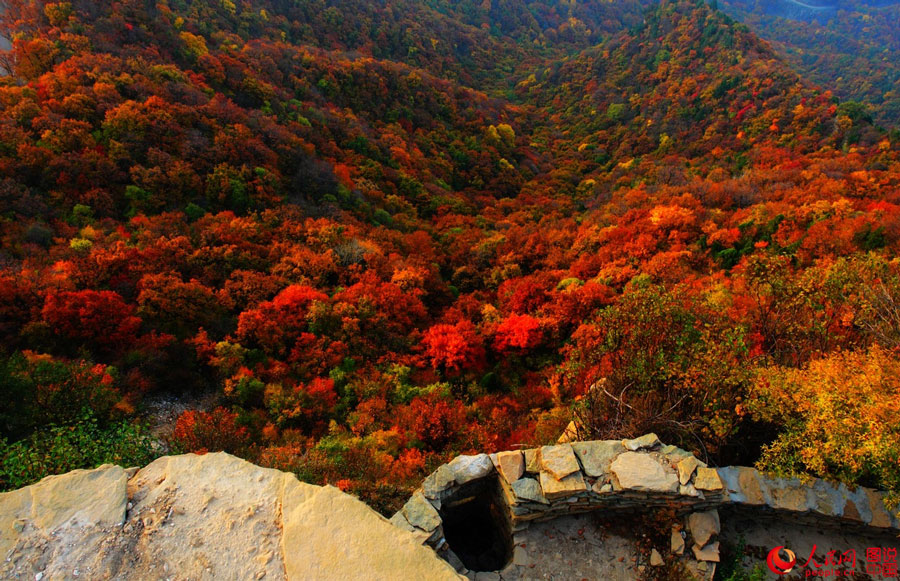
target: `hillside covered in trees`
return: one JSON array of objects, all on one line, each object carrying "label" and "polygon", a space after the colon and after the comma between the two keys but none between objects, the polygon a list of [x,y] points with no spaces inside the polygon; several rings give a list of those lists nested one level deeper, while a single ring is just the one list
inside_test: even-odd
[{"label": "hillside covered in trees", "polygon": [[389,513],[432,468],[458,453],[511,449],[554,441],[574,416],[582,437],[623,438],[653,432],[715,464],[754,463],[784,473],[806,473],[900,492],[900,260],[900,133],[878,127],[866,105],[838,100],[826,84],[812,85],[746,27],[703,2],[665,0],[659,4],[505,0],[497,2],[142,0],[6,0],[0,33],[12,40],[0,86],[0,473],[3,488],[19,486],[49,473],[104,461],[139,464],[160,453],[141,422],[151,398],[217,394],[217,405],[180,414],[169,445],[183,451],[224,450],[318,483],[334,483]]},{"label": "hillside covered in trees", "polygon": [[723,0],[720,4],[723,10],[746,24],[772,44],[796,70],[815,83],[830,87],[842,98],[863,101],[873,105],[873,116],[880,122],[896,128],[900,125],[900,11],[900,3],[893,0],[801,2],[790,0]]}]

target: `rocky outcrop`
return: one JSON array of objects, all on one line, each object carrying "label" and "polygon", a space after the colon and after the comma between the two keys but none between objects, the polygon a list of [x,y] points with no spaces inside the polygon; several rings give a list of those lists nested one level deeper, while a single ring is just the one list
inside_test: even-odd
[{"label": "rocky outcrop", "polygon": [[140,470],[108,466],[49,477],[36,484],[0,496],[0,578],[45,579],[146,579],[150,578],[207,579],[459,579],[458,574],[410,532],[399,529],[358,500],[330,486],[320,487],[299,482],[293,475],[259,467],[224,453],[163,457]]}]

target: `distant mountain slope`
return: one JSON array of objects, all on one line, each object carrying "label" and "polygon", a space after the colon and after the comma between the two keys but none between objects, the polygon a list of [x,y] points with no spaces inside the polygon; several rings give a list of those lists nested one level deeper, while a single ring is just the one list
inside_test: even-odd
[{"label": "distant mountain slope", "polygon": [[[372,168],[360,188],[392,194],[401,191],[427,205],[436,197],[493,183],[498,194],[508,188],[498,181],[494,167],[503,156],[515,163],[516,153],[482,145],[485,128],[512,118],[508,106],[481,93],[401,63],[289,43],[278,38],[278,26],[241,38],[230,34],[227,9],[200,12],[190,21],[157,5],[153,14],[142,13],[142,2],[122,2],[110,13],[87,8],[50,15],[41,30],[19,39],[15,80],[3,88],[5,102],[3,135],[6,148],[32,149],[35,157],[6,157],[7,170],[30,194],[9,202],[24,209],[31,195],[43,200],[30,211],[39,213],[46,202],[65,214],[77,203],[91,205],[99,215],[118,216],[183,209],[191,204],[207,210],[230,209],[241,212],[270,206],[286,198],[318,204],[325,197],[346,207],[364,209],[346,171],[369,164]],[[432,195],[424,196],[421,183],[431,184]]]},{"label": "distant mountain slope", "polygon": [[815,8],[789,3],[785,0],[772,1],[752,0],[720,0],[719,5],[723,10],[752,28],[756,33],[770,41],[797,71],[813,82],[833,90],[840,98],[860,100],[872,104],[874,117],[881,123],[894,128],[900,127],[900,23],[900,3],[890,1],[877,3],[857,2],[803,2]]},{"label": "distant mountain slope", "polygon": [[643,25],[608,42],[538,72],[519,83],[518,92],[540,110],[550,112],[553,123],[543,128],[547,142],[604,152],[607,158],[618,163],[643,154],[676,154],[689,159],[703,157],[715,151],[737,153],[755,143],[772,142],[808,151],[816,150],[832,137],[837,106],[823,91],[810,86],[785,64],[768,44],[761,41],[744,26],[703,4],[665,2],[647,13]]}]

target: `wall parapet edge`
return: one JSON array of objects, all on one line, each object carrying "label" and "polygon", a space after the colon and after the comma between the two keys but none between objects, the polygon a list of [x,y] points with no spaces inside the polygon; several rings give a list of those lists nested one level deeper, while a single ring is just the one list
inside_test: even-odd
[{"label": "wall parapet edge", "polygon": [[[430,474],[404,507],[392,517],[391,522],[416,534],[460,571],[465,572],[465,566],[448,545],[442,528],[441,509],[463,486],[479,479],[496,478],[499,483],[509,530],[514,534],[527,528],[531,523],[598,510],[632,512],[644,512],[665,508],[685,517],[693,514],[714,513],[718,524],[717,508],[732,507],[759,512],[775,518],[795,519],[835,528],[854,527],[875,529],[879,532],[900,533],[900,513],[887,509],[882,492],[862,487],[853,488],[819,479],[780,478],[762,473],[753,468],[737,466],[711,468],[685,450],[661,443],[655,433],[629,440],[570,442],[533,449],[456,457]],[[686,517],[684,538],[695,543],[692,549],[697,561],[718,562],[718,542],[713,543],[714,535],[698,542]]]}]

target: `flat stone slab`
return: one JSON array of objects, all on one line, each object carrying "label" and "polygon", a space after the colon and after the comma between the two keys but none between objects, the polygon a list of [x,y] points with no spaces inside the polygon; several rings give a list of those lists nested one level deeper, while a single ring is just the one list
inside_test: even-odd
[{"label": "flat stone slab", "polygon": [[425,498],[423,494],[417,492],[412,497],[403,507],[401,511],[410,525],[418,528],[426,532],[430,532],[437,528],[442,522],[439,513],[429,501]]},{"label": "flat stone slab", "polygon": [[625,448],[630,451],[637,451],[637,450],[653,448],[661,443],[658,437],[655,433],[650,433],[631,440],[625,440],[622,442]]},{"label": "flat stone slab", "polygon": [[892,527],[892,515],[885,509],[883,495],[879,492],[874,490],[866,489],[864,491],[870,503],[870,510],[872,514],[872,519],[868,524],[873,527],[884,528]]},{"label": "flat stone slab", "polygon": [[541,471],[541,466],[540,449],[527,449],[523,452],[525,459],[526,472],[535,473],[535,474]]},{"label": "flat stone slab", "polygon": [[30,486],[10,492],[0,494],[0,553],[4,558],[16,544],[25,525],[47,534],[51,533],[64,526],[73,528],[79,525],[89,524],[101,527],[120,525],[125,521],[127,497],[127,480],[125,471],[119,466],[105,465],[93,470],[76,470],[64,475],[49,476]]},{"label": "flat stone slab", "polygon": [[512,484],[512,488],[517,498],[523,500],[545,504],[549,504],[549,502],[543,493],[540,483],[532,478],[521,478]]},{"label": "flat stone slab", "polygon": [[720,530],[720,522],[719,515],[717,510],[691,513],[688,517],[688,529],[695,543],[701,547],[705,547],[713,537],[719,534]]},{"label": "flat stone slab", "polygon": [[680,461],[677,465],[679,480],[681,485],[687,485],[690,481],[695,471],[700,465],[699,461],[695,456],[690,456]]},{"label": "flat stone slab", "polygon": [[738,476],[737,480],[742,494],[744,495],[746,504],[761,505],[765,504],[765,493],[763,489],[759,474],[756,470],[751,468],[742,467],[738,469]]},{"label": "flat stone slab", "polygon": [[285,563],[285,574],[288,579],[332,579],[339,580],[396,578],[398,570],[411,579],[461,579],[449,564],[438,557],[415,536],[393,525],[360,501],[331,487],[324,487],[315,492],[310,498],[298,504],[286,499],[282,545]]},{"label": "flat stone slab", "polygon": [[525,469],[525,461],[523,453],[519,451],[511,451],[509,452],[501,452],[497,453],[496,458],[497,469],[504,479],[511,484],[520,479],[524,473]]},{"label": "flat stone slab", "polygon": [[577,460],[572,446],[568,444],[554,446],[545,446],[541,448],[541,464],[542,470],[550,473],[554,479],[560,480],[567,476],[581,470]]},{"label": "flat stone slab", "polygon": [[441,497],[443,492],[453,487],[456,483],[454,472],[445,464],[444,464],[428,476],[423,483],[423,491],[425,496],[430,499],[437,499]]},{"label": "flat stone slab", "polygon": [[724,486],[716,470],[712,468],[702,467],[698,467],[696,476],[694,480],[694,486],[699,490],[710,491],[723,490]]},{"label": "flat stone slab", "polygon": [[696,560],[704,562],[712,562],[717,563],[720,561],[719,552],[719,542],[717,541],[705,547],[701,548],[694,544],[692,548],[693,553]]},{"label": "flat stone slab", "polygon": [[648,454],[633,452],[625,452],[617,457],[612,463],[610,468],[623,489],[658,492],[668,492],[673,493],[678,491],[679,480],[675,472],[667,472],[663,466],[654,458]]},{"label": "flat stone slab", "polygon": [[447,466],[452,472],[456,482],[460,485],[489,475],[494,469],[493,464],[487,454],[480,454],[478,455],[463,455],[455,457]]},{"label": "flat stone slab", "polygon": [[611,462],[620,454],[624,452],[625,448],[620,441],[591,441],[587,442],[576,442],[571,444],[572,448],[583,466],[585,474],[592,477],[598,477],[608,473]]},{"label": "flat stone slab", "polygon": [[561,479],[557,479],[547,472],[540,472],[540,484],[544,495],[548,500],[552,500],[586,491],[586,485],[583,476],[580,472],[575,472]]}]

